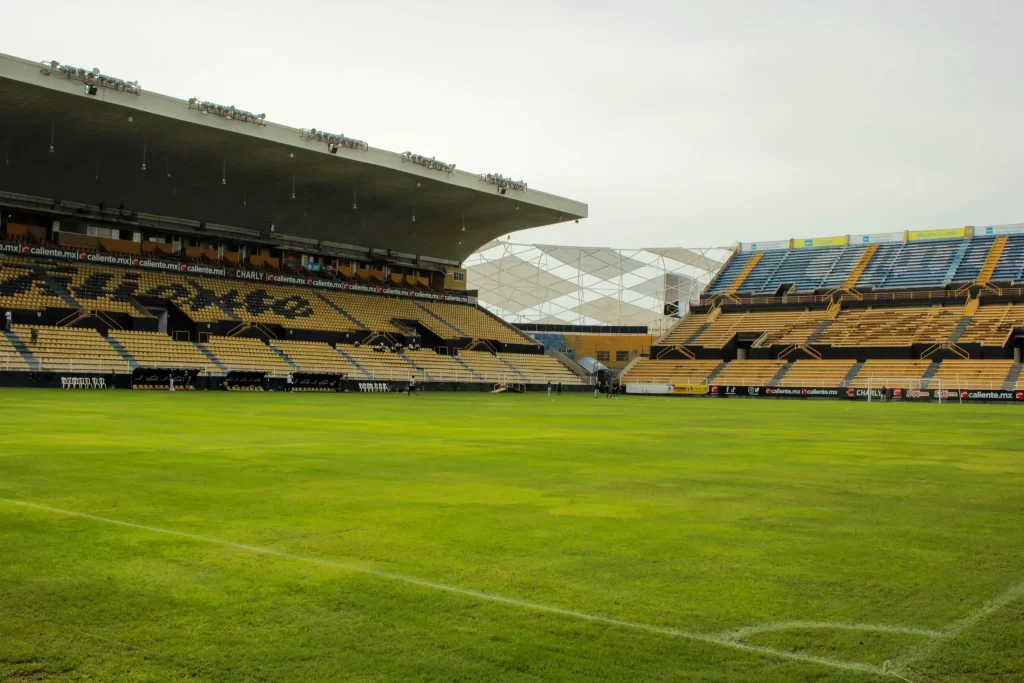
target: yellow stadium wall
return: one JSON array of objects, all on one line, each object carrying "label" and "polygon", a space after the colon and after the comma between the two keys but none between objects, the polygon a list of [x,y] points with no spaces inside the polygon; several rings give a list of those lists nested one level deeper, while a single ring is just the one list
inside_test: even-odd
[{"label": "yellow stadium wall", "polygon": [[[466,270],[461,268],[447,267],[447,272],[444,281],[444,287],[446,290],[459,291],[466,291]],[[457,280],[455,274],[456,273],[461,273],[461,279]]]},{"label": "yellow stadium wall", "polygon": [[[587,357],[597,358],[600,351],[607,351],[609,359],[601,362],[610,368],[617,369],[625,367],[637,353],[647,354],[650,347],[657,338],[653,335],[639,335],[563,334],[567,348],[573,350],[576,359]],[[619,351],[627,352],[628,358],[622,361],[615,360]]]}]

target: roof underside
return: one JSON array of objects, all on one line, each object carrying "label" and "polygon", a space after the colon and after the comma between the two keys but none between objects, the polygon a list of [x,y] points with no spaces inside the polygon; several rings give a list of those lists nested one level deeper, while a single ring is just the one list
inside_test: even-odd
[{"label": "roof underside", "polygon": [[97,96],[88,96],[82,83],[42,74],[37,64],[0,55],[0,135],[4,157],[0,165],[0,190],[111,207],[123,204],[129,210],[264,231],[275,225],[275,233],[460,262],[488,240],[517,231],[587,216],[587,205],[533,190],[522,192],[509,189],[504,196],[469,172],[450,174],[403,162],[400,155],[372,148],[367,152],[343,148],[331,155],[324,143],[304,140],[297,130],[274,124],[261,126],[199,113],[183,101],[152,93],[137,96],[101,88]]}]

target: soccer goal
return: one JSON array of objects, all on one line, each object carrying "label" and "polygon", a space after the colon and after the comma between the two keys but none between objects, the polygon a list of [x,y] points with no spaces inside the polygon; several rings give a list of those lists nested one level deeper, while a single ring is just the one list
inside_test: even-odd
[{"label": "soccer goal", "polygon": [[[907,400],[917,398],[926,398],[922,395],[914,396],[913,392],[935,392],[930,396],[938,403],[946,403],[946,393],[942,378],[878,377],[869,377],[866,384],[868,402],[879,401],[879,402]],[[896,389],[901,390],[902,395],[896,395]]]}]

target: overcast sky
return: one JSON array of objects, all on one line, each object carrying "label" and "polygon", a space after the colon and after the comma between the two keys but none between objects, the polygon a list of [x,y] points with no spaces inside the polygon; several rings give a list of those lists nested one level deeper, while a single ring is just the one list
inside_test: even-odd
[{"label": "overcast sky", "polygon": [[366,140],[374,147],[432,155],[472,172],[501,172],[538,189],[589,203],[590,219],[517,234],[514,241],[613,246],[716,246],[746,241],[1024,221],[1024,87],[1024,3],[1020,0],[804,0],[609,2],[594,0],[475,2],[392,0],[345,2],[24,2],[0,0],[4,26],[0,51],[32,59],[52,59],[139,81],[143,88],[183,98],[193,96],[267,114],[269,120],[298,127],[317,127]]}]

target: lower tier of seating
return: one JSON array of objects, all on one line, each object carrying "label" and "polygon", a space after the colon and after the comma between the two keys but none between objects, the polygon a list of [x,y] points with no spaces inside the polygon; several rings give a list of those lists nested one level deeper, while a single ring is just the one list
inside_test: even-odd
[{"label": "lower tier of seating", "polygon": [[[1024,388],[1024,367],[1010,359],[978,360],[869,360],[859,365],[853,360],[798,360],[787,365],[785,361],[764,361],[738,360],[727,363],[709,383],[738,385],[822,388],[849,386],[859,388],[888,386],[910,388],[953,389],[958,388],[1004,390]],[[658,360],[644,359],[635,364],[622,378],[625,384],[706,384],[711,373],[720,363],[714,360]]]}]

